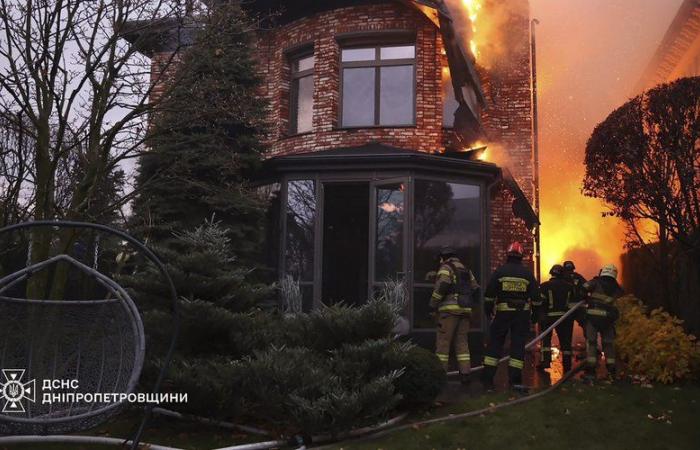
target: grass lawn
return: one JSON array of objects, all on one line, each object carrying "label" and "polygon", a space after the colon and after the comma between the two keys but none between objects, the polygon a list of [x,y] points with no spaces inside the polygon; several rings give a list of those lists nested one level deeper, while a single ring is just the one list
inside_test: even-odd
[{"label": "grass lawn", "polygon": [[[555,392],[527,403],[506,408],[487,415],[398,432],[377,440],[337,446],[345,450],[394,449],[476,449],[480,450],[527,449],[549,450],[578,449],[662,450],[700,449],[700,386],[671,387],[659,386],[648,388],[627,385],[621,386],[602,385],[591,387],[575,384],[568,384]],[[495,395],[488,398],[481,398],[429,414],[433,416],[472,410],[506,400],[504,395]]]},{"label": "grass lawn", "polygon": [[[273,439],[261,437],[245,435],[215,427],[206,426],[169,418],[155,416],[150,423],[141,442],[146,442],[190,450],[208,450],[222,447]],[[104,437],[131,438],[142,416],[131,413],[125,413],[107,424],[99,427],[92,431],[81,434]],[[71,444],[61,445],[48,445],[26,444],[28,445],[4,446],[0,445],[0,449],[37,450],[102,450],[122,448],[115,446],[80,445]]]},{"label": "grass lawn", "polygon": [[[523,449],[551,450],[573,449],[628,450],[632,449],[667,450],[700,449],[700,385],[690,385],[682,387],[656,386],[649,388],[627,385],[618,386],[602,385],[591,387],[569,383],[556,391],[533,401],[499,410],[487,415],[397,432],[377,440],[338,445],[337,449],[351,450],[472,449],[484,450]],[[263,440],[258,438],[166,418],[157,418],[145,434],[144,441],[187,449],[208,449]],[[435,410],[410,419],[413,421],[474,410],[507,401],[508,394],[493,394]],[[131,435],[136,418],[127,414],[89,434],[101,436],[126,437]],[[55,450],[95,450],[115,447],[44,445],[24,445],[0,448]]]}]

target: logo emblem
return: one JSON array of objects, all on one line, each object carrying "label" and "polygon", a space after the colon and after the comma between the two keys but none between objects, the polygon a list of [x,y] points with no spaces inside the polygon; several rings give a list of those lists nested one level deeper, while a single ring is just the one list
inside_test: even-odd
[{"label": "logo emblem", "polygon": [[27,400],[31,402],[35,402],[35,380],[31,380],[26,383],[21,382],[25,372],[25,369],[2,369],[4,381],[0,386],[0,391],[1,397],[4,402],[2,413],[24,413],[25,410],[22,404],[22,400]]}]

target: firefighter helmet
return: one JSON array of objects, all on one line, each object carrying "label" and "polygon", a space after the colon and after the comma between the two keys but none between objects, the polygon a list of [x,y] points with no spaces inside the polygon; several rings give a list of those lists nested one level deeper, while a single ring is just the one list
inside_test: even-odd
[{"label": "firefighter helmet", "polygon": [[441,248],[439,255],[440,258],[442,258],[446,259],[450,257],[456,256],[457,254],[456,250],[454,248],[447,246],[445,246]]},{"label": "firefighter helmet", "polygon": [[559,277],[563,276],[564,271],[564,267],[560,264],[556,264],[551,268],[549,273],[554,277]]},{"label": "firefighter helmet", "polygon": [[524,250],[522,244],[519,242],[514,242],[508,247],[507,254],[509,256],[523,258],[524,254]]},{"label": "firefighter helmet", "polygon": [[565,261],[563,264],[563,269],[564,269],[571,272],[575,271],[576,268],[574,262],[572,261]]},{"label": "firefighter helmet", "polygon": [[612,278],[617,279],[618,274],[618,270],[616,266],[613,264],[607,264],[601,269],[600,274],[601,277],[607,276]]}]

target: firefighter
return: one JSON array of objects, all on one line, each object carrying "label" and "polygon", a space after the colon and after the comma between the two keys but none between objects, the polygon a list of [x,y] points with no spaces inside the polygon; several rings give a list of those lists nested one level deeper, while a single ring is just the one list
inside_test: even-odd
[{"label": "firefighter", "polygon": [[466,377],[470,370],[470,355],[468,345],[468,334],[470,326],[471,307],[467,305],[461,305],[457,288],[461,281],[467,284],[472,291],[476,291],[479,287],[473,273],[464,266],[457,256],[455,250],[449,247],[444,247],[439,254],[440,265],[430,301],[431,308],[437,311],[438,321],[436,343],[436,355],[447,372],[451,344],[454,340],[455,344],[456,357],[463,382],[467,381]]},{"label": "firefighter", "polygon": [[585,334],[587,343],[586,374],[586,379],[591,382],[595,379],[598,351],[597,338],[600,333],[609,378],[614,379],[615,375],[615,351],[614,347],[615,331],[615,323],[619,316],[619,311],[614,303],[624,294],[624,290],[617,282],[618,271],[615,265],[609,264],[601,268],[600,275],[585,283],[582,287],[587,294],[586,323]]},{"label": "firefighter", "polygon": [[539,287],[532,271],[524,266],[522,262],[524,251],[522,246],[518,241],[509,246],[507,253],[507,262],[496,270],[493,274],[485,292],[485,301],[484,308],[487,315],[492,321],[490,331],[490,340],[484,361],[484,370],[482,374],[482,382],[487,389],[493,389],[496,370],[505,342],[506,336],[510,332],[510,343],[509,380],[514,390],[525,393],[527,389],[522,383],[522,370],[524,366],[525,343],[530,329],[530,321],[531,303],[539,298]]},{"label": "firefighter", "polygon": [[[584,300],[585,292],[582,286],[587,282],[586,278],[577,272],[573,261],[565,261],[563,264],[565,278],[573,285],[574,289],[572,303],[577,303]],[[582,308],[576,315],[576,320],[581,327],[585,329],[585,312]]]},{"label": "firefighter", "polygon": [[[552,267],[550,271],[551,279],[540,286],[541,302],[535,309],[533,316],[537,317],[541,331],[547,329],[566,313],[569,309],[574,295],[574,285],[566,279],[564,267],[558,264]],[[569,317],[559,324],[556,329],[562,355],[564,373],[568,373],[572,367],[572,349],[573,317]],[[543,370],[550,367],[552,355],[551,341],[553,333],[549,333],[542,339],[541,356],[541,362],[537,368]]]}]

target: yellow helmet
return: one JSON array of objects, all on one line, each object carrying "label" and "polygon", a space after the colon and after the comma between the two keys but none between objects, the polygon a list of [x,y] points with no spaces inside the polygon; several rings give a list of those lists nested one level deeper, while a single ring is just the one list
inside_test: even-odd
[{"label": "yellow helmet", "polygon": [[613,264],[607,264],[602,268],[600,272],[600,276],[606,276],[611,277],[615,279],[617,279],[618,274],[618,270],[616,266]]}]

